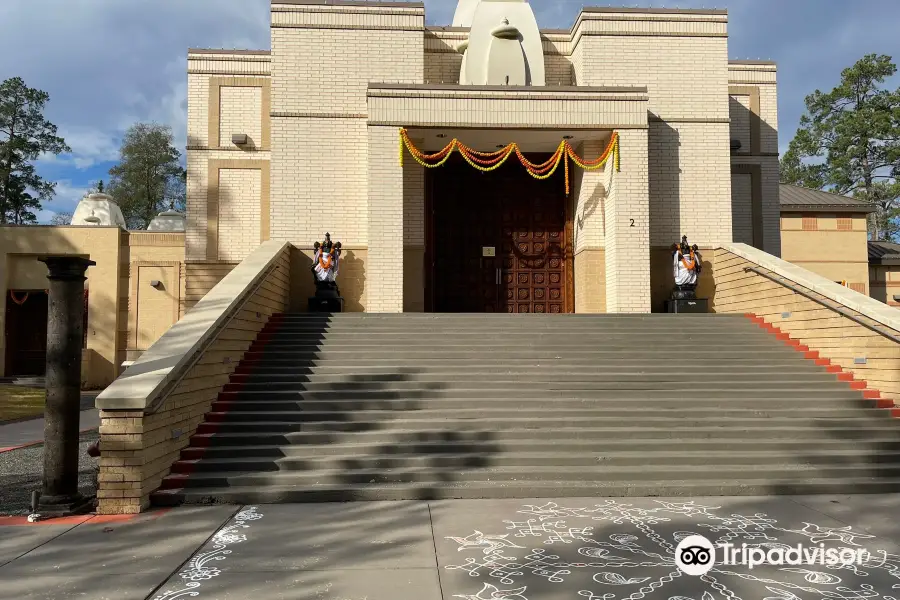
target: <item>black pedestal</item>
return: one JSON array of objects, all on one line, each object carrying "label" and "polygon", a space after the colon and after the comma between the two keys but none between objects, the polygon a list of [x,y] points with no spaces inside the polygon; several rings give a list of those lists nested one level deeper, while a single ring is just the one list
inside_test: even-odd
[{"label": "black pedestal", "polygon": [[666,312],[671,313],[708,313],[708,299],[703,299],[696,298],[692,299],[675,299],[666,301]]},{"label": "black pedestal", "polygon": [[341,297],[321,297],[317,296],[308,298],[308,312],[325,312],[332,313],[343,312],[343,307],[344,299]]}]

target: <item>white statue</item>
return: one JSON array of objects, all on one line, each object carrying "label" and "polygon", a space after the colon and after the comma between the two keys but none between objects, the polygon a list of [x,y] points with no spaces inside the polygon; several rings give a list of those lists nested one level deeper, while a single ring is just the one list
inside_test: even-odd
[{"label": "white statue", "polygon": [[456,49],[463,54],[460,76],[460,85],[522,85],[545,86],[545,71],[542,41],[534,13],[526,0],[459,0],[453,23],[457,27],[469,27],[469,38]]},{"label": "white statue", "polygon": [[317,282],[328,283],[334,283],[338,274],[341,249],[341,243],[332,244],[330,234],[326,233],[325,240],[321,245],[316,241],[314,248],[313,271]]},{"label": "white statue", "polygon": [[676,245],[673,254],[673,261],[674,277],[676,286],[687,288],[696,287],[702,266],[702,258],[696,245],[692,247],[688,244],[686,236],[683,236],[680,246]]}]

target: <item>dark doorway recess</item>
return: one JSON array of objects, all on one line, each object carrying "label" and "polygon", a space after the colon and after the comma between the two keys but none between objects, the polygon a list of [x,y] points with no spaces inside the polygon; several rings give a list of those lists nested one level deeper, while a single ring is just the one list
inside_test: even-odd
[{"label": "dark doorway recess", "polygon": [[[497,170],[485,173],[472,167],[455,153],[444,166],[426,170],[426,310],[436,312],[574,313],[574,298],[571,197],[566,197],[563,165],[547,180],[537,180],[529,175],[516,157],[512,156]],[[538,163],[548,159],[550,154],[526,155],[531,162]]]},{"label": "dark doorway recess", "polygon": [[41,376],[45,375],[46,359],[48,303],[48,296],[45,290],[16,290],[7,292],[5,311],[5,377],[18,377]]}]

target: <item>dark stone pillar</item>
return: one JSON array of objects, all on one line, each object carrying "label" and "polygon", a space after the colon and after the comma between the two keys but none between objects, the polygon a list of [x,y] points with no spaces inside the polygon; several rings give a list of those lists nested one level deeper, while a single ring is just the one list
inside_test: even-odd
[{"label": "dark stone pillar", "polygon": [[84,286],[86,269],[97,263],[81,257],[42,257],[38,259],[48,265],[49,293],[46,363],[46,393],[43,483],[38,512],[45,516],[60,516],[82,512],[91,509],[91,503],[78,493],[78,480],[81,373],[83,338]]}]

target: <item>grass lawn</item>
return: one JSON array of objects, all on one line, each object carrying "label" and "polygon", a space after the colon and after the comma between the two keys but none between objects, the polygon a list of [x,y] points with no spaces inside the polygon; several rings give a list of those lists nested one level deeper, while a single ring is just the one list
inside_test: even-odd
[{"label": "grass lawn", "polygon": [[0,423],[20,419],[39,416],[43,415],[45,403],[45,390],[18,386],[0,385]]}]

